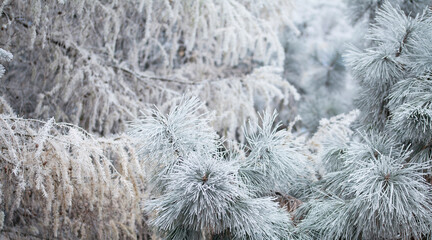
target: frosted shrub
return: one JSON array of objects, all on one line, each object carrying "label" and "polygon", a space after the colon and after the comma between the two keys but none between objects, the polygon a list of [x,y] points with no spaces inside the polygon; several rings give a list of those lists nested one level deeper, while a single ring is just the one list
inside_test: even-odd
[{"label": "frosted shrub", "polygon": [[132,147],[127,139],[122,137],[117,140],[95,139],[81,129],[64,124],[58,124],[52,119],[46,122],[18,118],[7,115],[0,115],[0,159],[1,203],[0,211],[2,215],[2,235],[12,238],[27,238],[31,237],[46,238],[103,238],[108,236],[119,239],[128,237],[135,238],[138,234],[146,238],[146,225],[139,206],[141,200],[144,180],[141,169]]},{"label": "frosted shrub", "polygon": [[281,77],[281,69],[273,67],[262,67],[254,69],[252,73],[241,77],[231,77],[204,83],[191,91],[207,101],[207,110],[214,110],[215,116],[212,120],[212,126],[217,129],[219,134],[230,139],[244,141],[244,136],[242,128],[245,121],[258,122],[259,118],[258,112],[264,111],[266,109],[274,109],[279,111],[280,117],[277,119],[287,126],[295,118],[295,107],[300,100],[300,95],[295,87]]},{"label": "frosted shrub", "polygon": [[[245,80],[245,75],[258,66],[268,66],[281,67],[285,56],[277,32],[290,22],[291,1],[253,1],[247,0],[199,1],[137,0],[115,1],[86,0],[48,1],[37,0],[29,1],[3,1],[0,22],[3,28],[0,40],[6,44],[5,48],[15,55],[16,61],[10,62],[10,70],[1,83],[1,93],[14,109],[28,117],[45,119],[53,117],[58,121],[64,121],[78,125],[91,132],[105,136],[125,130],[125,123],[139,115],[139,110],[154,104],[160,106],[180,96],[185,91],[193,91],[210,85],[236,92],[238,84],[231,85],[229,80],[218,80],[235,78],[247,87],[254,88],[255,83]],[[233,111],[244,105],[252,103],[250,98],[243,98],[232,107]],[[220,108],[219,103],[212,101],[211,96],[207,96],[214,109]],[[282,81],[268,83],[274,88],[280,88]],[[270,96],[280,98],[278,91]]]}]

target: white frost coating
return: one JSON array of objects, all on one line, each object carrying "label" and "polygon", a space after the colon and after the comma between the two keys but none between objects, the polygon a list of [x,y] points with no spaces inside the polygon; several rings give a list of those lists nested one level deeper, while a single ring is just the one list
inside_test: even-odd
[{"label": "white frost coating", "polygon": [[[69,239],[73,239],[79,236],[84,239],[93,239],[102,236],[112,236],[113,231],[122,232],[118,238],[131,237],[129,232],[138,232],[136,228],[142,228],[140,201],[144,198],[139,191],[142,187],[143,174],[129,139],[123,136],[113,139],[95,138],[83,130],[64,123],[55,123],[52,119],[47,122],[29,119],[23,119],[8,115],[0,114],[0,164],[1,170],[0,201],[3,207],[0,213],[0,227],[10,228],[12,220],[22,212],[30,213],[37,208],[38,218],[26,217],[25,223],[21,222],[13,225],[18,234],[23,229],[32,228],[37,236],[63,236]],[[106,219],[114,220],[117,224],[111,224]],[[14,231],[7,236],[14,236]],[[85,214],[91,212],[95,214]]]},{"label": "white frost coating", "polygon": [[[260,193],[270,193],[275,187],[275,178],[282,176],[292,176],[303,171],[300,160],[301,154],[293,154],[294,147],[287,146],[290,133],[284,130],[278,131],[272,127],[276,115],[267,113],[261,118],[264,122],[257,134],[248,135],[250,149],[239,150],[250,156],[246,159],[234,157],[219,150],[223,146],[219,139],[215,139],[216,134],[209,126],[208,113],[198,114],[203,105],[194,97],[183,98],[178,106],[170,106],[169,114],[163,114],[157,108],[131,124],[130,134],[135,140],[142,163],[150,171],[148,175],[150,192],[155,197],[146,202],[145,210],[151,217],[149,223],[160,238],[191,239],[197,236],[233,235],[235,239],[282,239],[293,233],[293,226],[288,214],[266,195]],[[261,184],[251,180],[264,178],[271,179]],[[268,174],[278,168],[274,177]],[[267,154],[265,147],[273,148]],[[261,153],[266,160],[260,162]],[[253,132],[257,127],[249,125]]]},{"label": "white frost coating", "polygon": [[[11,14],[22,16],[10,22],[10,29],[16,29],[15,34],[4,35],[4,42],[13,42],[11,51],[24,61],[13,61],[7,75],[14,79],[4,82],[8,91],[2,94],[8,97],[21,100],[11,102],[12,107],[22,109],[24,115],[44,119],[55,116],[57,121],[73,122],[91,132],[107,135],[124,131],[126,122],[138,116],[139,110],[155,104],[164,110],[163,105],[171,103],[186,91],[196,92],[211,82],[218,82],[218,87],[234,92],[240,90],[242,84],[235,83],[233,90],[229,79],[235,78],[238,83],[248,77],[255,65],[282,67],[285,55],[278,35],[290,20],[291,2],[283,0],[271,1],[229,0],[190,1],[148,0],[103,1],[97,0],[74,0],[66,1],[50,0],[44,2],[34,1],[30,4],[23,4],[19,1],[12,1],[7,6]],[[247,101],[253,98],[259,108],[270,105],[274,108],[279,104],[273,99],[284,99],[284,105],[290,92],[292,99],[299,99],[279,77],[262,82],[269,85],[278,85],[269,90],[259,90],[258,81],[245,81],[246,85],[255,84],[256,93],[248,93]],[[235,105],[226,112],[232,112],[244,105],[255,105],[251,102],[235,101]],[[200,95],[201,99],[219,108],[219,103],[212,101],[211,96]],[[244,119],[240,119],[240,123],[231,128],[238,128]]]},{"label": "white frost coating", "polygon": [[[0,49],[0,61],[4,61],[9,62],[13,59],[13,57],[12,53],[1,48]],[[5,67],[4,66],[0,64],[0,79],[2,78],[6,71]]]},{"label": "white frost coating", "polygon": [[13,57],[12,53],[1,48],[0,49],[0,61],[4,61],[8,62],[12,60],[13,58]]},{"label": "white frost coating", "polygon": [[341,114],[336,116],[329,119],[324,119],[320,120],[320,125],[317,131],[309,141],[309,143],[316,153],[320,159],[323,150],[323,146],[327,143],[335,141],[335,139],[341,139],[345,142],[349,141],[350,137],[354,132],[350,129],[350,125],[356,120],[360,113],[360,110],[354,110],[346,114]]}]

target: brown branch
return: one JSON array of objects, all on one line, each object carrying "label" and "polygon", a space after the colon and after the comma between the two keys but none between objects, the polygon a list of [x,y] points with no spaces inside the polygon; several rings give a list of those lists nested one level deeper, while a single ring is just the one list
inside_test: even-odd
[{"label": "brown branch", "polygon": [[113,65],[110,66],[115,69],[120,70],[130,75],[140,79],[144,79],[157,80],[167,82],[177,83],[181,84],[194,85],[198,85],[201,83],[192,82],[188,82],[180,81],[175,79],[163,77],[151,76],[140,74],[126,68],[120,67]]},{"label": "brown branch", "polygon": [[399,47],[398,51],[397,51],[395,56],[398,57],[400,56],[403,50],[403,48],[406,44],[408,40],[408,37],[410,33],[408,30],[405,34],[403,39]]},{"label": "brown branch", "polygon": [[280,207],[286,207],[289,213],[293,212],[304,203],[300,200],[296,198],[279,192],[275,192],[275,194],[277,197],[277,202],[279,202]]}]

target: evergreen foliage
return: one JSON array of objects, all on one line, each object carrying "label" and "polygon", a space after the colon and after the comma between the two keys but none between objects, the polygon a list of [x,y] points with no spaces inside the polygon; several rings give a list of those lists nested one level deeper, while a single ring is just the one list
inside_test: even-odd
[{"label": "evergreen foliage", "polygon": [[428,147],[428,99],[428,59],[421,54],[427,54],[429,46],[421,43],[430,39],[430,14],[428,10],[414,17],[407,16],[398,6],[393,6],[388,2],[383,2],[376,14],[375,21],[368,36],[372,44],[368,49],[351,51],[346,57],[354,77],[360,84],[360,95],[356,103],[361,111],[355,134],[337,133],[331,142],[326,142],[322,157],[325,170],[321,180],[311,186],[314,190],[308,196],[309,201],[300,207],[296,213],[299,228],[320,239],[428,239],[431,235],[432,206],[431,197],[431,185],[427,182],[431,167]]},{"label": "evergreen foliage", "polygon": [[342,57],[348,43],[356,41],[353,33],[354,29],[345,19],[347,10],[343,1],[338,0],[323,2],[306,0],[297,2],[298,11],[294,12],[294,22],[299,30],[298,34],[292,31],[286,37],[285,49],[286,53],[285,70],[286,79],[299,89],[303,100],[299,102],[299,112],[301,116],[301,125],[307,128],[309,132],[313,134],[318,128],[320,119],[332,117],[347,111],[352,108],[351,80]]},{"label": "evergreen foliage", "polygon": [[[405,16],[399,7],[392,7],[389,3],[383,4],[383,10],[377,13],[376,23],[368,37],[373,40],[375,45],[363,51],[350,52],[347,57],[349,63],[352,68],[354,76],[359,80],[361,88],[357,104],[362,112],[361,119],[366,128],[375,129],[395,138],[401,143],[410,145],[412,149],[429,148],[430,137],[429,133],[430,125],[429,94],[430,57],[429,53],[431,45],[427,44],[432,36],[431,19],[429,9],[413,18]],[[422,162],[427,162],[427,155]],[[418,150],[415,150],[413,154],[417,154]]]},{"label": "evergreen foliage", "polygon": [[311,200],[299,209],[297,219],[305,218],[300,222],[299,227],[322,239],[333,239],[337,238],[350,239],[418,239],[429,236],[432,216],[431,187],[425,180],[423,171],[431,167],[427,164],[407,162],[411,152],[391,150],[398,147],[393,140],[388,140],[386,136],[380,136],[375,133],[371,133],[356,141],[351,142],[349,147],[338,158],[341,162],[338,169],[334,168],[333,172],[326,174],[316,187],[322,189]]},{"label": "evergreen foliage", "polygon": [[[350,16],[352,16],[352,21],[355,23],[364,20],[373,23],[378,20],[376,18],[377,14],[387,1],[385,0],[347,0],[348,4],[351,8],[351,12]],[[405,15],[409,16],[414,17],[419,13],[420,13],[427,7],[431,4],[430,0],[393,0],[392,3],[395,6],[400,6],[401,10],[404,11]]]},{"label": "evergreen foliage", "polygon": [[140,158],[145,161],[145,165],[154,170],[151,175],[154,198],[146,203],[146,209],[152,217],[150,223],[164,239],[183,239],[208,238],[212,237],[234,239],[279,239],[287,237],[293,230],[289,215],[270,195],[279,182],[288,181],[293,182],[296,176],[304,176],[304,168],[302,157],[294,146],[290,146],[288,141],[289,133],[283,130],[279,131],[272,127],[276,115],[268,112],[262,116],[262,125],[256,132],[245,134],[248,147],[242,155],[248,155],[245,159],[233,157],[221,151],[221,144],[215,137],[215,133],[209,129],[206,112],[197,118],[196,114],[202,106],[195,97],[183,99],[178,107],[174,106],[168,115],[164,115],[156,109],[131,125],[130,134],[137,140]]},{"label": "evergreen foliage", "polygon": [[275,191],[287,186],[294,185],[298,179],[307,176],[306,165],[306,160],[303,154],[303,146],[297,143],[291,133],[291,129],[285,130],[277,130],[282,126],[279,124],[273,126],[276,118],[276,113],[266,112],[262,117],[262,126],[254,127],[250,123],[245,134],[247,143],[246,150],[248,153],[247,157],[242,161],[240,170],[242,178],[248,183],[253,185],[252,190],[257,192],[257,194],[264,194],[270,190]]}]

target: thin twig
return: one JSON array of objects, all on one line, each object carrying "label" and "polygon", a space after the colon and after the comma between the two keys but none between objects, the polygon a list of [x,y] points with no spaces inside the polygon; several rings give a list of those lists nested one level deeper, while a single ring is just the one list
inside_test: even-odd
[{"label": "thin twig", "polygon": [[112,65],[110,66],[115,69],[120,70],[131,75],[140,79],[146,78],[145,79],[157,80],[166,82],[170,82],[182,84],[193,85],[198,85],[202,83],[200,82],[190,82],[180,81],[175,79],[164,77],[150,76],[135,72],[126,68],[125,68]]}]

